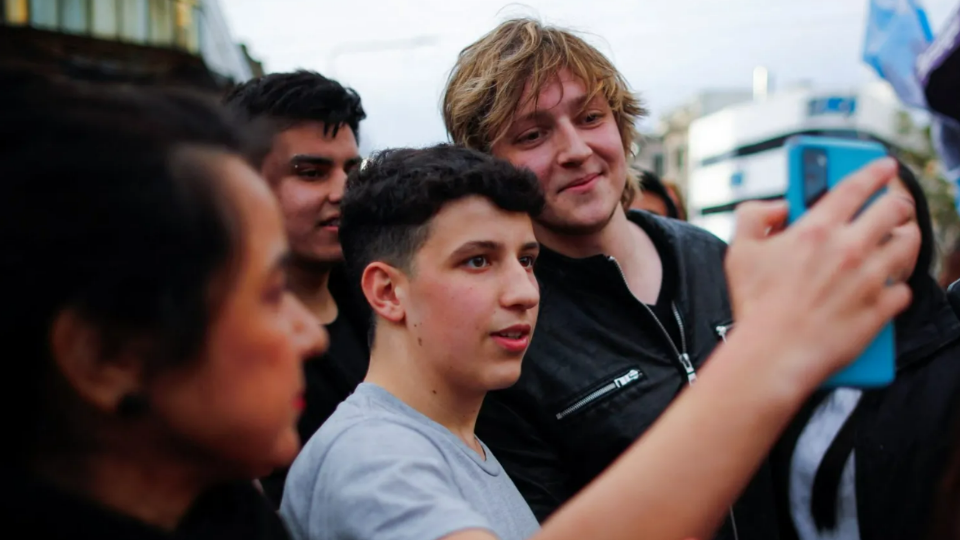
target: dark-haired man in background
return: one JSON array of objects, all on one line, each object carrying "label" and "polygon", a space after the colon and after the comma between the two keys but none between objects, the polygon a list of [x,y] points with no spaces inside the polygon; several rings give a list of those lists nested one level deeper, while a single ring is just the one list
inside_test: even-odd
[{"label": "dark-haired man in background", "polygon": [[[366,335],[369,316],[358,288],[349,285],[341,268],[343,257],[339,240],[340,204],[348,172],[360,165],[359,144],[359,124],[365,117],[360,98],[354,91],[315,72],[298,71],[270,74],[238,85],[225,96],[224,104],[252,123],[265,124],[272,132],[272,145],[257,161],[261,172],[280,203],[293,256],[289,270],[289,288],[326,328],[330,336],[330,348],[321,360],[305,363],[306,388],[305,407],[298,426],[303,444],[350,394],[367,374],[369,352]],[[276,473],[262,482],[266,494],[277,506],[281,500],[286,470]]]},{"label": "dark-haired man in background", "polygon": [[665,185],[658,176],[651,172],[637,169],[639,179],[640,191],[635,194],[628,209],[644,210],[665,217],[680,219],[678,206]]}]

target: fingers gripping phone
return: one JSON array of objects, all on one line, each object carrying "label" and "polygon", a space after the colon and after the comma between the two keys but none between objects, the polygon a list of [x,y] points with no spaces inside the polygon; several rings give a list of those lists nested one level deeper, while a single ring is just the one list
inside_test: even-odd
[{"label": "fingers gripping phone", "polygon": [[[787,141],[786,148],[788,159],[788,185],[786,197],[789,207],[789,222],[795,222],[825,194],[847,176],[871,162],[887,156],[886,150],[881,144],[873,142],[822,137],[794,137]],[[885,325],[877,336],[854,362],[824,383],[824,387],[853,387],[868,388],[885,386],[893,381],[895,374],[895,359],[896,355],[893,322]],[[867,204],[871,203],[882,192],[878,192]]]}]

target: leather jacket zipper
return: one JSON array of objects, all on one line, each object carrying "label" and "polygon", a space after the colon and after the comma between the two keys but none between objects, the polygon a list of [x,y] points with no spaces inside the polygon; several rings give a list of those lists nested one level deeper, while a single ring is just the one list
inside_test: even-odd
[{"label": "leather jacket zipper", "polygon": [[639,379],[641,375],[639,370],[632,369],[625,374],[614,379],[608,383],[580,399],[573,404],[556,414],[556,419],[561,420],[566,417],[609,394],[619,389],[631,384]]},{"label": "leather jacket zipper", "polygon": [[[684,327],[681,315],[675,303],[671,303],[672,311],[677,322],[681,339],[680,349],[676,344],[663,324],[649,306],[643,302],[640,303],[655,322],[670,345],[678,361],[686,376],[688,385],[695,383],[697,379],[697,374],[688,354]],[[609,255],[608,260],[614,263],[626,285],[626,278],[617,260],[613,257]]]},{"label": "leather jacket zipper", "polygon": [[[678,354],[678,358],[686,374],[688,380],[688,384],[692,384],[697,380],[697,375],[687,352],[687,347],[684,327],[682,317],[676,304],[672,302],[671,307],[672,311],[677,323],[681,340],[681,344],[682,354],[674,345],[674,349]],[[652,310],[644,304],[652,316],[653,314]],[[666,330],[661,323],[661,328],[666,334]],[[666,335],[669,339],[669,334]]]},{"label": "leather jacket zipper", "polygon": [[726,342],[728,333],[733,329],[735,323],[731,323],[723,325],[718,325],[714,328],[716,332],[723,342]]},{"label": "leather jacket zipper", "polygon": [[[640,302],[658,326],[672,348],[678,360],[686,375],[688,385],[693,385],[697,379],[697,375],[688,354],[684,327],[681,315],[675,303],[671,302],[671,308],[678,325],[681,342],[679,349],[660,320],[649,306],[645,302]],[[729,509],[729,516],[734,537],[734,540],[740,540],[734,512],[732,505]],[[716,331],[725,342],[726,334],[733,325],[717,326]],[[607,258],[615,264],[626,285],[626,278],[618,262],[613,256]]]}]

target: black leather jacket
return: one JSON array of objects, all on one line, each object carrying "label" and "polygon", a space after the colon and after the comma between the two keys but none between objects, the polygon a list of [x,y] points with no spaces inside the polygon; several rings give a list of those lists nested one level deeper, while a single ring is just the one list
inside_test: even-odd
[{"label": "black leather jacket", "polygon": [[[541,287],[540,315],[531,347],[525,357],[522,374],[516,386],[488,394],[477,425],[478,436],[491,448],[541,521],[593,479],[646,430],[680,392],[717,345],[732,324],[723,265],[726,245],[710,233],[683,222],[662,218],[643,212],[630,212],[630,219],[652,236],[663,259],[670,257],[676,272],[673,316],[681,321],[681,343],[674,344],[651,310],[632,295],[616,262],[603,255],[574,260],[547,250],[542,251],[536,271]],[[770,540],[778,538],[769,469],[764,467],[738,502],[717,538]]]}]

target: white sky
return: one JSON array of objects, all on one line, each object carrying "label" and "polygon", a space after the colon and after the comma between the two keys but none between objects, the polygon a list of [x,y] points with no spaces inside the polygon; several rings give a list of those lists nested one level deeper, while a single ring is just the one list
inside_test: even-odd
[{"label": "white sky", "polygon": [[[509,16],[526,15],[578,30],[612,59],[657,118],[704,89],[750,88],[753,68],[761,64],[771,71],[773,89],[806,80],[818,88],[843,90],[875,78],[860,60],[868,0],[528,0],[522,3],[508,3],[503,0],[219,0],[235,38],[249,46],[252,55],[263,61],[268,71],[284,71],[302,67],[319,71],[359,91],[369,118],[361,124],[362,147],[419,146],[447,140],[439,112],[440,92],[459,51]],[[959,0],[922,0],[936,32],[957,7]]]}]

